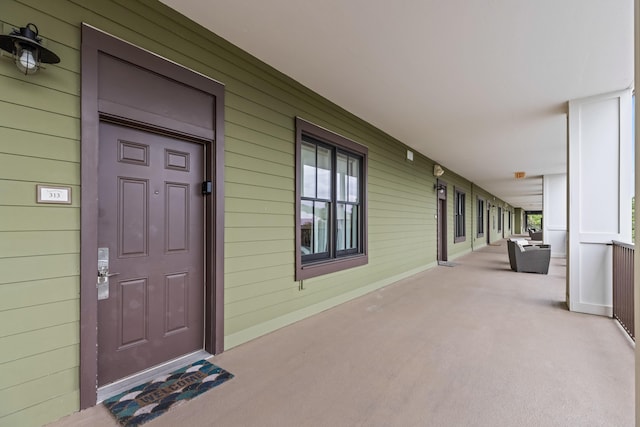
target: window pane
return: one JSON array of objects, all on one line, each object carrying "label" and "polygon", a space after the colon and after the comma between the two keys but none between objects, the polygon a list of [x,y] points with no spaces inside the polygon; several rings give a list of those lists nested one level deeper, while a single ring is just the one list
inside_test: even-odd
[{"label": "window pane", "polygon": [[454,217],[455,225],[454,223],[455,231],[455,237],[465,237],[465,204],[466,196],[464,193],[456,191],[454,200],[456,212],[455,212]]},{"label": "window pane", "polygon": [[346,231],[345,216],[345,210],[346,206],[343,204],[337,204],[337,211],[336,226],[337,230],[336,235],[336,250],[339,251],[345,250],[345,235]]},{"label": "window pane", "polygon": [[305,201],[301,201],[301,251],[302,255],[307,255],[328,252],[328,203],[324,202]]},{"label": "window pane", "polygon": [[309,201],[301,201],[301,211],[300,216],[301,222],[301,251],[302,255],[307,255],[312,253],[313,241],[313,202]]},{"label": "window pane", "polygon": [[316,146],[313,144],[305,143],[303,142],[301,151],[302,171],[302,197],[316,198]]},{"label": "window pane", "polygon": [[353,202],[359,202],[359,190],[360,170],[359,172],[360,159],[351,157],[349,159],[349,166],[348,170],[349,174],[348,183],[348,201]]},{"label": "window pane", "polygon": [[347,201],[347,180],[348,156],[338,152],[337,157],[337,170],[336,174],[337,196],[337,201]]},{"label": "window pane", "polygon": [[346,225],[347,229],[346,236],[346,249],[358,249],[358,229],[358,206],[348,205],[346,211]]},{"label": "window pane", "polygon": [[318,145],[317,150],[317,198],[324,199],[331,199],[331,168],[332,170],[331,161],[331,150]]},{"label": "window pane", "polygon": [[324,202],[313,202],[314,206],[314,238],[313,253],[321,253],[328,252],[328,234],[329,230],[328,223],[328,203]]}]

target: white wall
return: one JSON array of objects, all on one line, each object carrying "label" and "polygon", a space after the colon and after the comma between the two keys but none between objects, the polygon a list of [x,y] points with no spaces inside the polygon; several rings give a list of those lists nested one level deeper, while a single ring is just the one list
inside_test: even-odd
[{"label": "white wall", "polygon": [[567,174],[554,174],[543,176],[543,239],[545,244],[551,245],[551,257],[566,257],[567,233]]}]

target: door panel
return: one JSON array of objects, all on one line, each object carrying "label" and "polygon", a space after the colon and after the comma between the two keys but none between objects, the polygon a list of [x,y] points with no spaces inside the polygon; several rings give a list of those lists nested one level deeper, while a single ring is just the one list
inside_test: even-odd
[{"label": "door panel", "polygon": [[204,178],[204,149],[202,145],[109,123],[100,123],[99,160],[99,199],[98,246],[110,248],[109,272],[114,275],[109,280],[109,298],[98,302],[98,384],[103,385],[177,357],[203,348],[204,297],[204,201],[200,186]]}]

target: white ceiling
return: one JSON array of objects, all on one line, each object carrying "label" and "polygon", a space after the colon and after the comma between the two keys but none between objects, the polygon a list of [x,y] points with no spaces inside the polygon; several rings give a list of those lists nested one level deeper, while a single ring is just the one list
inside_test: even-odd
[{"label": "white ceiling", "polygon": [[[535,211],[542,206],[542,175],[566,172],[566,101],[630,87],[633,82],[633,0],[222,0],[160,0],[167,5],[420,152],[517,207]],[[513,173],[525,170],[527,179],[515,181]]]}]

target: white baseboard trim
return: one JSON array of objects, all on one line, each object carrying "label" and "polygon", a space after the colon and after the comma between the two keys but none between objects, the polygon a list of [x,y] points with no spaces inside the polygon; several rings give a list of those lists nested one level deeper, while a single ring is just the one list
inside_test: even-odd
[{"label": "white baseboard trim", "polygon": [[609,317],[613,317],[613,310],[611,305],[605,305],[588,303],[574,302],[570,302],[570,311],[603,316]]}]

